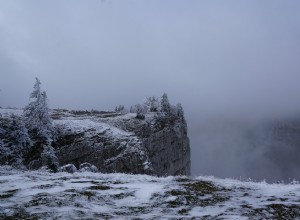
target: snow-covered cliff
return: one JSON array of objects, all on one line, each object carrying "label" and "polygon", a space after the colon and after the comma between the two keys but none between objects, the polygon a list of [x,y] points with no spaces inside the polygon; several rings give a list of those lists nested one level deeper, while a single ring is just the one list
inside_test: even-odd
[{"label": "snow-covered cliff", "polygon": [[61,165],[72,163],[78,168],[80,164],[87,162],[93,164],[102,172],[108,173],[115,172],[139,174],[152,174],[160,176],[167,175],[190,175],[190,149],[186,123],[180,117],[161,115],[157,113],[152,113],[146,114],[145,120],[137,119],[135,113],[131,113],[123,115],[112,113],[93,114],[87,113],[77,114],[73,112],[57,110],[52,113],[54,119],[54,124],[58,132],[57,137],[53,144],[55,148]]}]

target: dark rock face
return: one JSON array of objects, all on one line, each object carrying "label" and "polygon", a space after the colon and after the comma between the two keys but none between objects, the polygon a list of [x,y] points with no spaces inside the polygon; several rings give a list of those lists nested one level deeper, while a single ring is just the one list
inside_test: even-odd
[{"label": "dark rock face", "polygon": [[174,121],[173,123],[166,126],[162,129],[152,133],[147,138],[143,138],[143,145],[147,151],[152,164],[153,169],[155,174],[159,176],[168,175],[190,175],[190,151],[189,140],[187,136],[187,129],[185,123],[178,121]]},{"label": "dark rock face", "polygon": [[186,123],[182,118],[158,116],[153,113],[153,115],[148,115],[144,120],[136,119],[134,114],[130,114],[122,116],[108,117],[103,118],[90,116],[90,117],[63,118],[64,120],[56,119],[55,124],[59,132],[56,141],[52,144],[55,146],[60,165],[73,164],[79,169],[80,164],[87,162],[96,166],[100,172],[107,173],[117,172],[139,174],[148,174],[161,176],[168,175],[190,175],[190,149]]}]

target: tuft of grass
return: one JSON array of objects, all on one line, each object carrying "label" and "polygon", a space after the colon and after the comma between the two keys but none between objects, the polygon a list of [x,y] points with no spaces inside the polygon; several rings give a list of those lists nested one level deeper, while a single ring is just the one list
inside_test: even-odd
[{"label": "tuft of grass", "polygon": [[269,209],[269,213],[271,210],[274,216],[274,219],[292,219],[299,218],[300,216],[300,206],[298,206],[294,205],[290,206],[283,204],[271,204],[266,207]]},{"label": "tuft of grass", "polygon": [[178,214],[183,215],[187,214],[188,210],[184,208],[183,208],[179,210],[178,213]]},{"label": "tuft of grass", "polygon": [[211,206],[224,203],[231,198],[225,193],[226,189],[215,186],[213,183],[206,181],[186,181],[186,179],[181,179],[182,183],[183,189],[179,189],[173,190],[166,192],[166,195],[176,196],[178,198],[175,200],[166,202],[168,208],[174,208],[179,207],[183,205],[191,207],[197,206],[201,206],[203,207],[207,206]]},{"label": "tuft of grass", "polygon": [[168,201],[168,205],[166,205],[170,208],[174,208],[184,205],[184,204],[178,197],[177,199],[172,201]]},{"label": "tuft of grass", "polygon": [[79,180],[77,181],[73,181],[70,183],[87,183],[96,184],[94,185],[99,184],[101,183],[93,180],[81,180],[83,181]]},{"label": "tuft of grass", "polygon": [[190,183],[184,184],[185,187],[193,191],[194,191],[206,194],[210,194],[215,192],[220,191],[220,189],[216,187],[216,186],[209,182],[203,181],[195,181]]},{"label": "tuft of grass", "polygon": [[190,180],[191,179],[185,178],[180,177],[175,180],[178,182],[189,182]]},{"label": "tuft of grass", "polygon": [[89,191],[83,191],[78,193],[85,196],[87,196],[88,200],[92,199],[90,198],[96,195],[94,194],[96,193]]},{"label": "tuft of grass", "polygon": [[20,189],[15,189],[13,190],[9,190],[5,192],[3,193],[5,194],[0,194],[0,199],[6,199],[14,196],[19,190]]},{"label": "tuft of grass", "polygon": [[171,194],[169,195],[176,196],[184,195],[186,193],[184,191],[176,190],[172,190],[168,192]]},{"label": "tuft of grass", "polygon": [[87,189],[94,190],[107,190],[112,189],[108,186],[104,185],[95,185],[90,187]]},{"label": "tuft of grass", "polygon": [[147,211],[146,207],[142,206],[138,206],[136,207],[128,207],[129,211],[133,213],[139,214],[144,213]]}]

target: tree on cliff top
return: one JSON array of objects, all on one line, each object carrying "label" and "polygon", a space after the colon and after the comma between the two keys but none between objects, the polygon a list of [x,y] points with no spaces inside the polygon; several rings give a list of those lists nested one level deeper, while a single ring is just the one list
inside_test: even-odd
[{"label": "tree on cliff top", "polygon": [[147,112],[157,112],[158,110],[159,103],[158,102],[158,98],[157,98],[154,96],[150,97],[146,97],[145,102],[144,100],[144,104],[146,108]]},{"label": "tree on cliff top", "polygon": [[171,111],[171,106],[169,102],[168,97],[166,93],[164,93],[161,99],[160,108],[161,112],[170,113]]},{"label": "tree on cliff top", "polygon": [[40,87],[41,83],[37,77],[36,80],[33,92],[29,95],[32,100],[24,109],[23,116],[24,114],[25,124],[28,129],[30,134],[33,139],[34,143],[33,147],[30,148],[26,155],[25,159],[30,169],[31,168],[37,168],[40,166],[46,166],[50,169],[55,172],[59,170],[58,160],[55,154],[55,151],[51,145],[53,134],[54,128],[53,130],[52,120],[50,116],[47,101],[47,96],[45,91],[41,91]]},{"label": "tree on cliff top", "polygon": [[50,118],[49,110],[47,102],[47,96],[45,91],[41,91],[40,87],[41,83],[37,77],[35,83],[33,92],[29,95],[32,100],[24,109],[23,115],[24,115],[25,120],[25,124],[29,131],[30,131],[34,134],[46,140],[50,139],[53,130],[51,116]]},{"label": "tree on cliff top", "polygon": [[23,121],[21,117],[12,114],[8,117],[0,119],[0,139],[4,140],[6,141],[1,141],[0,146],[0,163],[7,162],[5,163],[21,168],[23,165],[23,156],[26,151],[32,144],[31,140],[26,129]]}]

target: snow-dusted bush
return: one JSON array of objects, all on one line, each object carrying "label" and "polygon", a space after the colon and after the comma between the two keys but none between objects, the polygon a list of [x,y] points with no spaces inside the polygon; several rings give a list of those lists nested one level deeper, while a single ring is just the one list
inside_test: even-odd
[{"label": "snow-dusted bush", "polygon": [[82,172],[98,172],[98,168],[95,166],[89,163],[85,162],[86,163],[81,164],[79,168],[79,171]]},{"label": "snow-dusted bush", "polygon": [[75,165],[71,164],[67,164],[61,167],[61,169],[62,172],[74,173],[77,172],[77,167],[76,169]]},{"label": "snow-dusted bush", "polygon": [[157,98],[154,96],[150,97],[146,97],[145,102],[144,100],[144,105],[147,112],[157,112],[159,107],[159,105],[158,98]]},{"label": "snow-dusted bush", "polygon": [[146,97],[145,100],[141,106],[141,104],[137,104],[133,106],[131,106],[130,111],[130,113],[137,113],[137,114],[136,118],[141,119],[145,119],[145,115],[151,112],[157,112],[156,117],[161,118],[165,118],[182,119],[184,122],[184,112],[182,107],[180,103],[179,103],[175,106],[171,105],[168,99],[168,97],[166,93],[164,93],[159,102],[159,99],[154,96],[150,97]]},{"label": "snow-dusted bush", "polygon": [[137,114],[136,117],[138,119],[145,119],[145,115],[147,112],[144,106],[140,104],[136,104],[138,105],[135,105],[135,109]]},{"label": "snow-dusted bush", "polygon": [[115,112],[123,114],[127,114],[128,112],[128,110],[122,105],[117,106],[115,108]]},{"label": "snow-dusted bush", "polygon": [[41,154],[42,165],[45,166],[47,166],[50,170],[54,172],[58,172],[60,169],[58,158],[56,156],[55,151],[52,146],[51,146],[48,144],[43,146],[43,150]]}]

